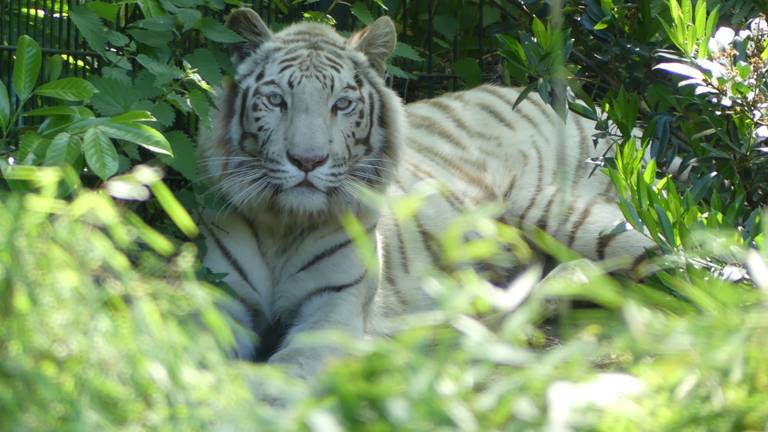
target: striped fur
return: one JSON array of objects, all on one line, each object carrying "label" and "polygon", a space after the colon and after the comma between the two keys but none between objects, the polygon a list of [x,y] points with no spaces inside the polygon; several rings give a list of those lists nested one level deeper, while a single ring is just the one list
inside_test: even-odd
[{"label": "striped fur", "polygon": [[[273,35],[254,12],[242,8],[231,15],[227,25],[245,39],[232,50],[237,76],[221,90],[213,135],[200,135],[201,158],[215,189],[231,204],[226,211],[205,216],[203,225],[209,246],[205,263],[216,271],[228,273],[226,280],[240,297],[241,305],[230,310],[236,318],[268,340],[267,332],[285,331],[287,336],[274,347],[261,348],[268,361],[290,363],[298,375],[311,376],[334,349],[327,347],[309,347],[295,343],[296,336],[308,330],[341,329],[354,336],[386,332],[386,317],[429,307],[429,298],[419,287],[426,270],[441,264],[437,239],[459,213],[492,202],[499,207],[498,220],[526,229],[541,228],[591,260],[626,255],[635,259],[652,243],[639,233],[614,229],[624,223],[608,178],[590,174],[593,167],[584,161],[607,151],[605,143],[592,144],[593,122],[571,115],[567,126],[535,95],[514,106],[520,90],[488,86],[403,106],[381,77],[385,61],[394,48],[395,31],[391,21],[383,17],[346,41],[328,27],[303,22]],[[398,221],[388,209],[380,210],[358,199],[360,189],[383,193],[397,199],[424,183],[440,185],[441,193],[430,194],[415,217]],[[365,267],[338,217],[347,211],[357,216],[378,248],[380,272]],[[242,337],[238,342],[241,356],[255,357],[254,344]]]}]

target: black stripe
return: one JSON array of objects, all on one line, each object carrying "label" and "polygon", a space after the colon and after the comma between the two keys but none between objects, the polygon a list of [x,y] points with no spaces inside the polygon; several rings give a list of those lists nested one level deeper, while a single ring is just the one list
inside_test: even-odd
[{"label": "black stripe", "polygon": [[558,194],[556,190],[552,195],[550,199],[543,210],[541,215],[539,219],[536,224],[536,226],[546,232],[548,227],[547,221],[551,207],[554,201]]},{"label": "black stripe", "polygon": [[463,180],[467,181],[485,192],[487,197],[492,199],[496,197],[496,192],[492,186],[486,182],[483,178],[464,169],[464,166],[470,167],[479,165],[479,163],[471,161],[466,165],[462,165],[420,142],[412,139],[409,144],[412,150],[418,153],[423,157],[429,160],[435,164],[440,165],[462,176]]},{"label": "black stripe", "polygon": [[605,259],[605,252],[608,246],[612,240],[619,236],[623,232],[610,232],[604,235],[600,235],[598,238],[597,247],[597,255],[598,259]]},{"label": "black stripe", "polygon": [[[295,275],[304,271],[313,266],[319,262],[333,255],[339,251],[343,249],[352,243],[352,239],[348,237],[348,239],[340,243],[334,245],[328,248],[316,255],[306,263],[298,270],[293,274]],[[375,228],[375,224],[374,226],[367,228],[366,231],[369,235]]]},{"label": "black stripe", "polygon": [[406,247],[404,241],[402,230],[400,224],[394,219],[393,223],[395,227],[397,240],[401,257],[401,262],[403,270],[406,274],[410,273],[409,266],[409,261]]},{"label": "black stripe", "polygon": [[413,112],[408,113],[408,126],[426,131],[443,139],[453,146],[465,151],[468,150],[466,146],[440,124],[429,117],[425,115]]},{"label": "black stripe", "polygon": [[[215,234],[213,230],[205,221],[201,221],[211,236],[215,244],[227,260],[232,267],[244,282],[253,290],[258,293],[259,291],[252,283],[244,271],[240,263],[235,259],[231,253],[222,242],[220,238]],[[251,304],[243,298],[234,290],[232,290],[239,298],[240,301],[247,305]]]},{"label": "black stripe", "polygon": [[478,90],[486,94],[491,96],[500,101],[506,104],[515,114],[520,116],[530,123],[539,135],[546,139],[543,133],[539,127],[539,122],[535,122],[531,116],[526,113],[522,112],[520,108],[522,104],[515,108],[514,103],[505,98],[498,90],[492,87],[487,86],[483,86],[478,88]]},{"label": "black stripe", "polygon": [[586,205],[580,214],[578,218],[571,229],[568,240],[567,244],[570,248],[575,241],[576,236],[578,231],[588,218],[595,203],[602,198],[598,195],[592,198]]},{"label": "black stripe", "polygon": [[[462,212],[465,206],[461,199],[448,188],[439,188],[440,195],[448,204],[451,207],[458,212]],[[421,180],[437,180],[433,175],[420,167],[406,160],[403,167],[411,171],[414,176]],[[399,182],[397,179],[395,180],[404,192],[410,189],[398,183]]]},{"label": "black stripe", "polygon": [[476,107],[492,117],[497,121],[512,131],[516,131],[516,127],[498,111],[491,105],[484,102],[475,102]]},{"label": "black stripe", "polygon": [[536,189],[535,189],[530,201],[528,205],[521,214],[519,219],[522,224],[524,222],[528,212],[533,208],[538,199],[538,198],[542,191],[543,185],[543,178],[544,172],[543,161],[543,157],[540,150],[538,146],[534,146],[532,147],[536,154],[538,159],[537,165],[539,174],[538,176]]},{"label": "black stripe", "polygon": [[363,281],[367,274],[367,268],[361,275],[352,281],[348,283],[338,285],[334,285],[324,286],[316,289],[311,293],[304,298],[296,310],[298,311],[313,298],[320,295],[327,293],[339,293],[344,290],[352,287],[358,284]]}]

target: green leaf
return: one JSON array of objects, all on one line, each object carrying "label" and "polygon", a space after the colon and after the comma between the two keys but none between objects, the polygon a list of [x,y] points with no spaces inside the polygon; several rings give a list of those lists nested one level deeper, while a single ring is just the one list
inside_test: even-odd
[{"label": "green leaf", "polygon": [[47,150],[45,158],[45,165],[56,166],[65,164],[72,165],[76,162],[81,152],[80,142],[74,137],[66,132],[62,132],[53,139]]},{"label": "green leaf", "polygon": [[433,24],[436,31],[444,36],[448,39],[452,39],[456,34],[458,27],[458,23],[456,19],[452,16],[448,15],[439,15],[435,16]]},{"label": "green leaf", "polygon": [[139,100],[139,94],[133,87],[122,82],[111,78],[92,77],[88,80],[97,88],[98,92],[91,98],[90,103],[96,111],[106,116],[110,116],[119,114],[129,110],[133,104]]},{"label": "green leaf", "polygon": [[16,94],[21,100],[22,105],[27,100],[32,93],[38,78],[42,61],[41,50],[37,42],[28,36],[22,35],[17,42],[16,59],[13,66],[12,82]]},{"label": "green leaf", "polygon": [[374,21],[372,16],[365,3],[358,1],[350,8],[351,13],[360,20],[363,24],[368,25]]},{"label": "green leaf", "polygon": [[198,74],[210,84],[218,85],[222,80],[222,76],[221,69],[210,49],[204,48],[198,48],[184,58],[193,68],[197,69]]},{"label": "green leaf", "polygon": [[181,79],[184,75],[182,70],[174,66],[160,62],[143,54],[139,54],[136,58],[147,70],[155,76],[155,80],[154,84],[159,87],[169,82],[174,79]]},{"label": "green leaf", "polygon": [[107,135],[100,130],[100,127],[94,127],[85,132],[83,140],[83,150],[88,167],[104,181],[116,173],[119,165],[117,152],[113,144]]},{"label": "green leaf", "polygon": [[387,73],[388,73],[395,77],[407,79],[417,79],[417,76],[398,67],[394,65],[390,64],[387,67]]},{"label": "green leaf", "polygon": [[112,121],[122,123],[126,123],[146,121],[155,121],[156,119],[150,112],[146,111],[138,110],[133,111],[129,111],[119,115],[111,118]]},{"label": "green leaf", "polygon": [[210,117],[211,103],[208,98],[204,93],[199,90],[194,90],[189,93],[189,102],[192,107],[193,111],[197,114],[202,124],[208,126],[210,121]]},{"label": "green leaf", "polygon": [[481,70],[478,62],[476,59],[464,58],[455,62],[452,68],[455,74],[465,83],[467,87],[473,87],[480,84],[481,80]]},{"label": "green leaf", "polygon": [[138,123],[122,123],[109,121],[99,126],[100,131],[112,138],[119,139],[131,142],[148,149],[156,153],[174,156],[170,145],[164,136],[157,130],[145,125]]},{"label": "green leaf", "polygon": [[401,42],[397,42],[395,49],[393,53],[393,57],[400,57],[415,61],[423,61],[423,58],[419,56],[418,52],[413,48],[409,45]]},{"label": "green leaf", "polygon": [[178,9],[175,13],[177,18],[183,25],[182,31],[186,31],[194,27],[200,20],[202,16],[201,12],[195,9]]},{"label": "green leaf", "polygon": [[677,74],[690,78],[703,80],[705,77],[701,71],[691,66],[685,64],[669,62],[670,63],[661,63],[655,66],[653,69],[661,69]]},{"label": "green leaf", "polygon": [[8,128],[10,120],[10,103],[6,87],[4,83],[0,80],[0,129],[3,131],[4,135]]},{"label": "green leaf", "polygon": [[85,80],[80,78],[63,78],[42,85],[35,90],[33,94],[71,101],[83,101],[92,97],[98,90],[92,84]]},{"label": "green leaf", "polygon": [[131,29],[127,31],[137,42],[150,46],[159,48],[167,46],[173,39],[173,35],[172,32],[166,31],[157,31],[141,29]]},{"label": "green leaf", "polygon": [[20,138],[19,147],[14,156],[16,160],[26,165],[31,165],[42,159],[51,140],[46,139],[34,132],[30,131],[23,134]]},{"label": "green leaf", "polygon": [[51,107],[45,107],[25,112],[23,116],[72,116],[82,118],[94,118],[94,113],[86,107],[80,106],[53,106]]},{"label": "green leaf", "polygon": [[165,12],[161,4],[156,0],[137,0],[137,2],[142,11],[144,17],[148,18],[165,15]]},{"label": "green leaf", "polygon": [[152,115],[162,126],[168,127],[172,125],[175,119],[175,112],[171,106],[167,102],[157,101],[151,110]]},{"label": "green leaf", "polygon": [[102,54],[105,52],[105,46],[108,39],[108,33],[98,15],[92,10],[82,6],[74,6],[69,9],[69,16],[87,42],[90,48]]},{"label": "green leaf", "polygon": [[157,199],[161,206],[181,231],[190,238],[197,236],[198,232],[198,228],[186,210],[179,202],[167,186],[162,181],[158,180],[150,185],[150,188]]},{"label": "green leaf", "polygon": [[220,22],[210,17],[202,17],[200,24],[200,29],[206,38],[216,42],[231,43],[241,42],[243,39],[237,34],[227,28]]},{"label": "green leaf", "polygon": [[90,1],[86,3],[85,2],[85,6],[94,11],[99,17],[103,19],[114,23],[122,5],[118,4],[107,3],[102,1]]},{"label": "green leaf", "polygon": [[54,80],[58,79],[61,74],[63,67],[63,61],[60,55],[51,55],[46,58],[45,73],[45,78],[46,82],[54,81]]},{"label": "green leaf", "polygon": [[166,156],[160,156],[159,158],[162,162],[171,167],[180,173],[187,179],[194,182],[198,180],[196,151],[193,143],[189,137],[184,133],[180,131],[172,131],[166,134],[166,136],[170,143],[175,157],[171,158]]}]

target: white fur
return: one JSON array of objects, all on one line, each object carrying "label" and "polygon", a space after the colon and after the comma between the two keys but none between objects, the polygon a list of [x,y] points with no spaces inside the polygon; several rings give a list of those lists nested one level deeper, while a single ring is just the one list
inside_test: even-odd
[{"label": "white fur", "polygon": [[[220,227],[219,239],[243,268],[244,280],[209,235],[205,264],[219,272],[228,272],[227,281],[250,308],[262,309],[266,322],[280,318],[291,321],[290,333],[270,362],[289,363],[297,375],[312,376],[335,349],[328,346],[307,347],[296,343],[299,335],[313,330],[338,329],[356,337],[386,331],[386,318],[430,307],[430,297],[420,289],[422,277],[434,264],[424,234],[439,236],[458,214],[454,206],[469,209],[488,203],[497,203],[504,211],[497,216],[526,229],[544,223],[548,232],[588,258],[598,259],[599,240],[624,222],[608,179],[584,161],[603,154],[607,144],[592,145],[593,122],[571,115],[566,125],[536,96],[530,96],[515,109],[511,107],[521,91],[487,86],[407,106],[404,113],[395,94],[384,87],[371,56],[372,68],[366,71],[365,88],[373,86],[388,109],[386,123],[390,128],[373,127],[369,145],[376,150],[393,141],[397,148],[383,161],[381,192],[394,179],[386,193],[393,199],[430,184],[447,189],[449,194],[432,193],[414,218],[398,221],[387,208],[382,213],[350,193],[333,197],[327,192],[344,180],[328,180],[332,162],[305,175],[285,158],[286,152],[329,152],[331,161],[339,161],[346,151],[339,133],[348,123],[339,124],[328,113],[337,97],[315,82],[296,87],[292,93],[278,87],[289,106],[283,113],[270,112],[272,133],[264,153],[280,161],[276,196],[268,196],[246,179],[229,180],[221,153],[244,157],[233,143],[256,149],[258,138],[243,138],[250,127],[253,136],[258,125],[248,120],[242,125],[226,126],[226,107],[221,107],[214,136],[200,139],[201,150],[215,183],[235,206],[218,219],[209,220],[208,225]],[[344,43],[329,27],[300,23],[262,41],[261,46],[238,66],[236,81],[243,87],[258,69],[280,81],[279,60],[263,55],[299,34]],[[378,22],[374,27],[352,38],[347,49],[350,61],[365,62],[365,55],[381,57],[383,46],[391,50],[394,44],[392,23]],[[369,241],[378,246],[379,268],[367,268],[338,218],[349,211],[369,230]],[[604,238],[605,256],[627,255],[634,259],[653,244],[640,233],[629,231]],[[347,171],[357,164],[380,163],[357,161],[355,153],[365,148],[352,150]],[[351,82],[350,69],[342,70],[338,82]],[[293,187],[307,178],[317,189]],[[254,350],[241,340],[241,353]],[[361,47],[372,47],[372,54],[355,50]],[[313,52],[301,61],[315,62]],[[266,323],[251,323],[258,332]],[[241,116],[239,105],[233,118]]]}]

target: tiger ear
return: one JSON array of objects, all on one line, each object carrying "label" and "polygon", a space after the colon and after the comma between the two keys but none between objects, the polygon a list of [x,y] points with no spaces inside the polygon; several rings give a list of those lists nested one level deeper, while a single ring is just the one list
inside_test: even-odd
[{"label": "tiger ear", "polygon": [[370,63],[380,74],[384,73],[386,66],[386,61],[391,55],[395,48],[397,36],[395,27],[393,22],[388,16],[382,16],[367,27],[353,34],[347,41],[348,46],[361,52],[366,55]]},{"label": "tiger ear", "polygon": [[256,12],[249,8],[237,8],[230,14],[225,23],[226,27],[242,37],[243,41],[231,45],[230,52],[232,63],[237,65],[260,46],[264,42],[272,38],[272,33],[264,22]]}]

